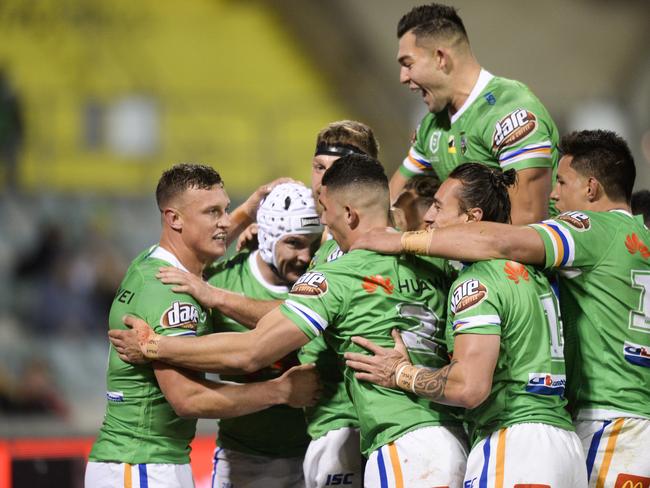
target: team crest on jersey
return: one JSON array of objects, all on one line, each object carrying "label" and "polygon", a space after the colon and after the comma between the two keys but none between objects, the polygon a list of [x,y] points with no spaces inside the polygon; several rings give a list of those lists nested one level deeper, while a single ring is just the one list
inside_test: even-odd
[{"label": "team crest on jersey", "polygon": [[471,308],[477,305],[487,298],[488,292],[487,288],[478,280],[472,279],[463,282],[457,286],[453,292],[451,303],[451,309],[454,314],[462,312]]},{"label": "team crest on jersey", "polygon": [[386,294],[391,295],[394,289],[394,286],[389,277],[385,278],[380,275],[365,276],[362,281],[362,286],[364,290],[368,293],[373,293],[379,288],[383,289]]},{"label": "team crest on jersey", "polygon": [[504,271],[509,279],[515,282],[515,284],[519,284],[521,280],[525,281],[529,281],[529,274],[527,268],[523,264],[513,261],[507,261],[504,267]]},{"label": "team crest on jersey", "polygon": [[586,214],[576,211],[572,211],[563,213],[557,217],[557,219],[566,223],[575,229],[581,232],[589,230],[591,227],[590,218]]},{"label": "team crest on jersey", "polygon": [[517,109],[504,117],[496,123],[493,138],[493,150],[499,150],[511,146],[525,139],[533,133],[537,127],[537,118],[533,113],[525,109]]},{"label": "team crest on jersey", "polygon": [[625,341],[623,350],[625,359],[630,363],[638,366],[649,367],[650,369],[650,346],[640,345]]},{"label": "team crest on jersey", "polygon": [[461,155],[465,155],[465,154],[467,150],[467,141],[465,132],[461,132],[460,135],[460,149]]},{"label": "team crest on jersey", "polygon": [[456,154],[456,148],[455,137],[454,135],[450,135],[448,139],[448,153],[452,154]]},{"label": "team crest on jersey", "polygon": [[429,148],[431,153],[435,155],[437,152],[439,148],[440,138],[441,140],[442,132],[438,130],[433,132],[429,140]]},{"label": "team crest on jersey", "polygon": [[566,383],[566,376],[561,374],[541,373],[529,373],[529,380],[525,388],[527,392],[532,393],[546,395],[554,395],[563,396]]},{"label": "team crest on jersey", "polygon": [[631,235],[627,235],[625,245],[629,253],[633,255],[639,252],[644,259],[648,259],[650,256],[650,251],[644,242],[638,237],[636,233],[632,233]]},{"label": "team crest on jersey", "polygon": [[179,328],[188,329],[196,331],[197,325],[200,320],[200,315],[196,306],[190,303],[174,302],[171,307],[166,310],[162,315],[160,321],[161,325],[165,328]]},{"label": "team crest on jersey", "polygon": [[619,473],[616,479],[615,483],[614,488],[650,488],[650,478],[624,473]]},{"label": "team crest on jersey", "polygon": [[295,295],[310,296],[319,296],[325,294],[328,289],[327,279],[322,273],[316,272],[307,272],[298,279],[293,286],[290,293]]}]

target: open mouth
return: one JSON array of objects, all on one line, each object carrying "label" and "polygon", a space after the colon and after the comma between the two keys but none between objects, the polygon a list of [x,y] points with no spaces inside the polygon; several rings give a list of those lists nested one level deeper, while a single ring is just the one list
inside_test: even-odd
[{"label": "open mouth", "polygon": [[221,241],[225,242],[227,237],[227,235],[225,232],[221,232],[216,234],[211,238],[216,241]]}]

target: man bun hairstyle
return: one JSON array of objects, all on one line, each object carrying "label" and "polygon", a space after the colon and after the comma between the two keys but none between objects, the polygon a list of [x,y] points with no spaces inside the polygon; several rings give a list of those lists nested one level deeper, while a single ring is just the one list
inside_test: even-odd
[{"label": "man bun hairstyle", "polygon": [[429,37],[439,36],[446,37],[458,37],[468,42],[468,37],[463,22],[455,8],[450,6],[434,3],[415,7],[401,18],[398,24],[397,33],[398,39],[408,32],[412,30],[417,39],[422,36]]},{"label": "man bun hairstyle", "polygon": [[358,154],[349,154],[336,160],[323,176],[322,185],[327,186],[329,190],[342,188],[354,185],[370,186],[374,185],[386,190],[388,189],[388,180],[383,167],[379,161],[369,156]]},{"label": "man bun hairstyle", "polygon": [[630,202],[636,175],[634,159],[626,141],[614,132],[605,130],[585,130],[572,132],[562,137],[558,148],[563,156],[569,156],[573,158],[569,166],[584,177],[594,177],[600,182],[607,196],[612,200]]},{"label": "man bun hairstyle", "polygon": [[217,171],[208,165],[189,163],[179,163],[164,172],[159,180],[156,190],[156,199],[159,210],[162,211],[169,201],[190,188],[205,189],[209,189],[216,185],[223,185],[223,181]]},{"label": "man bun hairstyle", "polygon": [[498,169],[494,169],[479,163],[466,163],[457,167],[449,174],[449,178],[458,179],[463,183],[458,196],[462,212],[466,212],[472,208],[480,208],[483,212],[483,220],[501,223],[510,223],[511,204],[508,192],[508,188],[516,183],[517,177],[515,169],[511,169],[504,172]]}]

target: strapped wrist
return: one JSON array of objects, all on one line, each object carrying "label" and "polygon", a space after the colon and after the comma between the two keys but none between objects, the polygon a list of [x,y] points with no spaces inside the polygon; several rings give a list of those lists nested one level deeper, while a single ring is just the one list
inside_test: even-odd
[{"label": "strapped wrist", "polygon": [[403,233],[400,240],[402,249],[403,252],[411,254],[426,255],[428,254],[433,237],[433,230],[429,230],[427,231],[423,230],[421,231],[415,231]]},{"label": "strapped wrist", "polygon": [[396,370],[395,377],[396,383],[398,387],[402,389],[410,392],[415,393],[415,380],[420,370],[421,369],[407,362],[404,362],[399,365]]},{"label": "strapped wrist", "polygon": [[158,359],[158,355],[160,339],[161,336],[157,334],[153,334],[155,335],[147,341],[145,348],[144,354],[147,359],[151,359],[153,360]]}]

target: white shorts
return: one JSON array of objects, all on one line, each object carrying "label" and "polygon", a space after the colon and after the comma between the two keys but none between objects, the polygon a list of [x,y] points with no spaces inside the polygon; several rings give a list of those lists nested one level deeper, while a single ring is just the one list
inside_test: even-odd
[{"label": "white shorts", "polygon": [[276,458],[264,456],[259,456],[242,453],[222,448],[216,448],[213,460],[212,488],[254,488],[258,487],[271,488],[305,488],[302,470],[303,457],[285,458]]},{"label": "white shorts", "polygon": [[360,488],[362,484],[362,456],[360,452],[360,436],[358,428],[345,427],[330,431],[316,440],[311,441],[307,450],[303,465],[306,488],[322,488],[328,486],[342,486],[348,488]]},{"label": "white shorts", "polygon": [[454,428],[431,426],[412,431],[372,452],[366,465],[364,483],[365,488],[422,488],[441,487],[458,488],[462,487],[467,457],[467,439],[461,427]]},{"label": "white shorts", "polygon": [[195,488],[190,464],[159,464],[155,463],[131,465],[126,463],[108,462],[95,462],[89,461],[85,473],[85,488]]},{"label": "white shorts", "polygon": [[507,487],[570,488],[587,488],[587,477],[582,449],[577,435],[573,432],[549,425],[538,423],[526,423],[516,425],[499,430],[477,443],[469,454],[464,484],[464,488],[503,488]]},{"label": "white shorts", "polygon": [[575,421],[576,431],[582,444],[587,463],[587,469],[590,487],[645,488],[650,488],[650,420],[633,418],[619,418],[605,421]]}]

